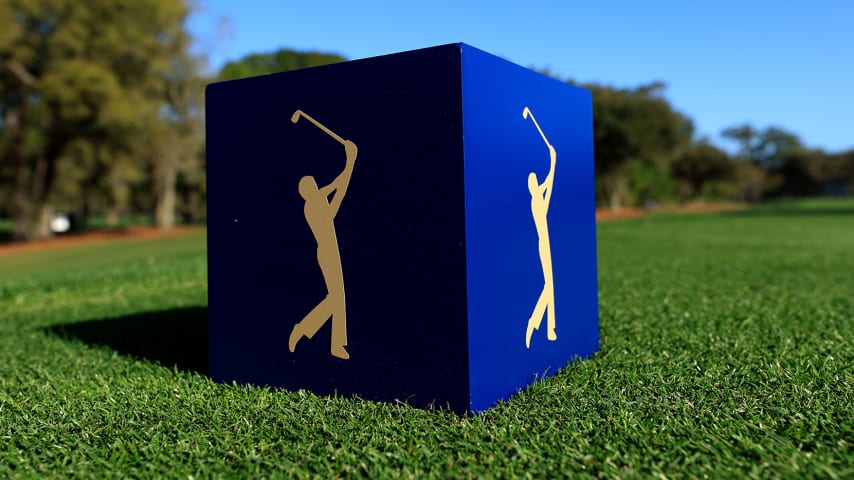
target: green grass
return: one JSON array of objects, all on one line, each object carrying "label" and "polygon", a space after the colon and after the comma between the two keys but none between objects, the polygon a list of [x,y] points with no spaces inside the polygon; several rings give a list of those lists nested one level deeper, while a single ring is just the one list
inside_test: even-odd
[{"label": "green grass", "polygon": [[[601,352],[586,361],[578,362],[481,415],[469,417],[351,399],[318,397],[309,393],[215,384],[202,374],[203,339],[206,298],[205,239],[201,235],[0,257],[0,477],[19,477],[266,478],[357,476],[380,477],[704,477],[853,478],[854,406],[851,338],[854,333],[854,200],[775,204],[745,213],[658,216],[599,225]],[[157,342],[160,351],[140,346]]]}]

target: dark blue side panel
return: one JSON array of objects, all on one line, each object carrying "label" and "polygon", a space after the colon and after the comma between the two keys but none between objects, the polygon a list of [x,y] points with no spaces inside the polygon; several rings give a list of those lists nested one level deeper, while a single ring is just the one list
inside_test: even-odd
[{"label": "dark blue side panel", "polygon": [[[212,85],[207,89],[207,133],[209,220],[210,371],[215,380],[309,389],[317,393],[357,394],[368,399],[408,401],[415,406],[433,404],[462,410],[468,407],[466,304],[460,46],[452,45]],[[347,360],[330,355],[331,322],[327,322],[312,338],[302,337],[292,354],[287,343],[295,325],[324,300],[328,290],[318,260],[318,243],[307,223],[304,200],[297,187],[302,177],[313,176],[318,187],[331,183],[345,168],[346,151],[340,142],[303,118],[293,124],[290,117],[299,109],[343,139],[352,141],[358,148],[351,179],[333,222],[346,292]]]}]

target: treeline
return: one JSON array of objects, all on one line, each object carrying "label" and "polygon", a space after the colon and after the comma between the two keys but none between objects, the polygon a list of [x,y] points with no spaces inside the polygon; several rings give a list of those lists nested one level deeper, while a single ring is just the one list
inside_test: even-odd
[{"label": "treeline", "polygon": [[632,89],[618,89],[596,85],[582,85],[593,93],[597,205],[617,208],[621,205],[637,205],[693,201],[697,200],[754,202],[770,198],[825,195],[847,195],[854,186],[854,150],[833,154],[807,147],[795,134],[774,126],[759,130],[748,124],[727,128],[720,134],[737,147],[734,156],[716,146],[707,138],[697,138],[691,119],[673,108],[665,98],[663,83],[655,83]]},{"label": "treeline", "polygon": [[176,208],[201,217],[204,200],[203,129],[203,79],[199,74],[199,61],[190,54],[191,41],[184,24],[190,10],[183,2],[172,0],[3,0],[0,4],[0,215],[11,216],[16,239],[34,239],[51,235],[49,223],[54,211],[74,212],[84,225],[92,214],[104,217],[111,223],[128,214],[150,214],[163,229],[174,225]]},{"label": "treeline", "polygon": [[[11,218],[15,239],[33,239],[50,235],[49,221],[56,211],[74,213],[85,226],[94,215],[113,225],[125,217],[147,217],[166,230],[177,221],[203,221],[205,217],[204,113],[203,90],[205,83],[345,61],[335,54],[282,50],[267,54],[254,54],[227,64],[213,77],[203,76],[201,60],[193,56],[185,23],[190,11],[187,3],[171,0],[3,0],[0,9],[0,218]],[[695,199],[756,201],[779,196],[846,194],[854,185],[854,151],[834,154],[808,148],[794,135],[774,126],[759,130],[749,125],[736,126],[722,132],[738,149],[733,156],[702,138],[697,138],[690,118],[674,109],[664,96],[664,84],[656,83],[629,89],[583,84],[593,92],[597,202],[601,207],[690,201]]]}]

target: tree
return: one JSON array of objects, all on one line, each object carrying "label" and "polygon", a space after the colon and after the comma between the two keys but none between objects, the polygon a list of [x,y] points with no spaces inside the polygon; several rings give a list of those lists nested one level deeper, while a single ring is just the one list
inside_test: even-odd
[{"label": "tree", "polygon": [[182,21],[172,25],[169,59],[169,67],[160,74],[160,99],[161,115],[155,116],[155,124],[149,129],[156,141],[149,143],[148,159],[151,167],[153,195],[155,202],[155,221],[160,229],[170,229],[175,222],[178,178],[183,174],[186,182],[197,183],[204,178],[197,173],[203,170],[202,158],[199,154],[203,147],[204,83],[198,74],[199,70],[198,60],[186,54],[190,45],[190,39],[182,25],[187,13],[186,9],[180,13]]},{"label": "tree", "polygon": [[[758,197],[777,196],[798,196],[814,194],[820,191],[817,179],[811,177],[812,164],[822,163],[823,152],[808,150],[796,135],[781,128],[773,126],[758,130],[746,124],[725,129],[722,133],[724,137],[737,143],[739,150],[739,158],[749,162],[767,173],[761,187],[757,184],[752,187],[753,191],[759,190]],[[758,179],[758,175],[752,173],[751,178]]]},{"label": "tree", "polygon": [[796,155],[804,152],[804,146],[797,136],[778,127],[768,127],[761,132],[755,149],[754,158],[757,164],[768,169],[778,169],[783,167],[789,159]]},{"label": "tree", "polygon": [[[0,109],[2,144],[3,163],[11,185],[9,195],[11,199],[10,209],[15,220],[14,237],[22,237],[32,229],[33,207],[29,200],[31,191],[39,184],[31,179],[35,165],[31,153],[27,151],[27,136],[30,116],[29,99],[37,85],[37,80],[23,63],[35,61],[36,54],[34,48],[23,43],[25,35],[23,22],[15,21],[17,12],[12,3],[0,3],[0,24],[5,25],[0,34]],[[37,170],[44,171],[42,162]]]},{"label": "tree", "polygon": [[742,124],[744,125],[735,126],[724,129],[720,134],[725,138],[737,143],[738,148],[737,155],[744,160],[754,160],[755,143],[759,133],[749,124]]},{"label": "tree", "polygon": [[854,149],[849,151],[826,155],[825,159],[819,173],[816,177],[821,181],[824,186],[824,194],[837,196],[850,194],[850,192],[854,192]]},{"label": "tree", "polygon": [[703,195],[705,185],[712,185],[733,180],[735,165],[727,153],[704,140],[683,151],[677,158],[673,165],[673,176],[686,185],[686,193],[692,198],[697,198]]},{"label": "tree", "polygon": [[[605,198],[612,209],[619,208],[625,197],[629,192],[630,180],[628,165],[636,165],[630,170],[647,174],[652,172],[657,176],[669,176],[670,165],[677,154],[689,145],[693,134],[693,125],[689,118],[676,111],[663,96],[664,84],[654,83],[633,89],[617,89],[596,85],[584,85],[593,93],[595,170],[597,178],[597,192],[601,198]],[[659,184],[664,185],[659,179],[655,181]],[[647,165],[640,169],[638,165]]]},{"label": "tree", "polygon": [[236,61],[226,63],[221,70],[220,75],[221,80],[229,80],[311,67],[346,61],[346,58],[336,54],[313,51],[303,52],[287,49],[281,49],[274,52],[251,54]]},{"label": "tree", "polygon": [[182,24],[189,10],[184,3],[167,0],[8,0],[0,4],[0,20],[4,26],[0,38],[0,112],[5,120],[0,125],[3,163],[8,164],[12,181],[12,211],[16,237],[26,239],[50,235],[47,225],[54,202],[72,200],[85,212],[98,203],[120,204],[126,201],[127,184],[139,179],[144,166],[139,163],[138,138],[149,136],[152,124],[165,119],[168,85],[187,55],[188,40]]},{"label": "tree", "polygon": [[721,136],[738,144],[738,158],[751,161],[762,168],[771,169],[780,168],[785,162],[788,157],[803,151],[804,147],[801,141],[796,135],[778,127],[768,127],[760,131],[748,124],[723,129]]},{"label": "tree", "polygon": [[750,162],[734,162],[735,170],[734,180],[736,187],[734,198],[742,201],[751,202],[758,202],[768,195],[768,192],[774,191],[781,184],[782,180],[780,176],[756,165]]}]

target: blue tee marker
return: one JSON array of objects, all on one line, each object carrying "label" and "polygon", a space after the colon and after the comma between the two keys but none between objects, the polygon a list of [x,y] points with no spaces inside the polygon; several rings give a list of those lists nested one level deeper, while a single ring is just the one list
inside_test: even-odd
[{"label": "blue tee marker", "polygon": [[210,85],[207,90],[207,139],[210,372],[214,379],[346,395],[464,411],[483,411],[531,382],[597,350],[598,339],[591,95],[585,90],[548,78],[461,43]]}]

